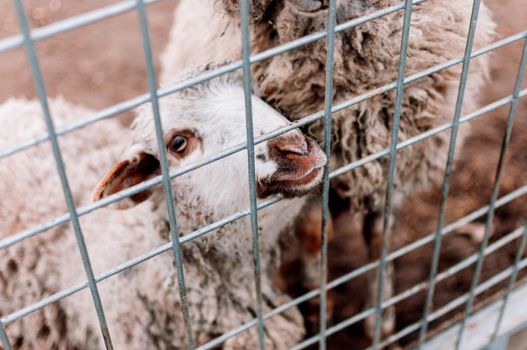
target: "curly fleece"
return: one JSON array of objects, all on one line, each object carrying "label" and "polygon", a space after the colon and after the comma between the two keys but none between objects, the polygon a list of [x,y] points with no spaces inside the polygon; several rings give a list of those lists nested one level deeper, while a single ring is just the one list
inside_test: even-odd
[{"label": "curly fleece", "polygon": [[[176,80],[179,72],[188,66],[241,58],[241,38],[238,0],[183,0],[177,7],[169,44],[162,58],[163,67],[162,82],[167,84]],[[336,34],[334,68],[334,103],[339,103],[395,81],[397,77],[403,20],[403,12],[399,11]],[[326,50],[325,39],[279,55],[253,65],[254,92],[293,121],[324,109]],[[407,76],[463,55],[469,26],[472,0],[451,1],[429,0],[413,7],[406,72]],[[331,168],[337,168],[388,148],[394,113],[395,90],[378,95],[333,114]],[[438,126],[452,122],[462,66],[459,64],[405,86],[398,141],[402,142]],[[297,4],[305,1],[271,0],[253,0],[251,15],[251,45],[254,54],[326,28],[327,14],[326,1],[318,12],[299,11]],[[415,191],[441,180],[445,165],[450,133],[443,133],[398,151],[395,184],[397,190]],[[386,184],[388,157],[383,157],[339,176],[332,184],[342,196],[350,199],[353,210],[365,209],[376,210],[382,205]],[[478,95],[488,74],[489,56],[485,55],[472,60],[463,106],[463,113],[472,112],[478,105]],[[399,0],[337,0],[337,24],[398,4]],[[494,36],[495,25],[487,7],[482,3],[474,47],[477,49],[489,44]],[[317,121],[306,128],[307,133],[322,142],[323,130],[322,121]],[[202,27],[208,30],[180,35],[188,27]],[[462,126],[458,140],[460,145],[469,128]]]}]

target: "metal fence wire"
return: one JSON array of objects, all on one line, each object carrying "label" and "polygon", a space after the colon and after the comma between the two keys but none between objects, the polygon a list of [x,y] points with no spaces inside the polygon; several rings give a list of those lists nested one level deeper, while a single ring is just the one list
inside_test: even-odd
[{"label": "metal fence wire", "polygon": [[[203,350],[215,348],[227,340],[255,326],[258,331],[260,349],[264,348],[263,333],[265,320],[313,298],[320,297],[320,333],[296,345],[293,349],[302,349],[317,343],[320,349],[326,349],[326,337],[375,314],[374,338],[369,350],[385,347],[413,332],[419,332],[418,348],[427,348],[428,324],[464,304],[464,316],[457,326],[455,348],[461,349],[467,323],[473,311],[475,297],[499,283],[508,279],[507,291],[496,310],[496,320],[492,337],[488,342],[489,347],[497,343],[494,338],[502,336],[499,332],[519,271],[527,266],[527,259],[521,257],[527,243],[527,224],[489,245],[489,239],[495,210],[527,194],[527,184],[500,198],[498,194],[505,158],[519,101],[527,95],[527,89],[521,90],[527,64],[527,30],[503,39],[478,50],[472,50],[481,0],[474,0],[464,55],[409,76],[405,75],[406,59],[413,6],[428,0],[408,0],[367,15],[336,25],[336,0],[330,0],[326,31],[311,34],[254,55],[250,55],[249,29],[249,4],[247,0],[241,2],[242,59],[164,88],[157,88],[145,6],[158,0],[127,0],[30,31],[22,0],[13,0],[21,34],[0,40],[0,53],[20,47],[25,48],[37,92],[45,118],[48,132],[0,151],[1,159],[43,142],[50,142],[62,185],[68,213],[29,229],[14,234],[0,241],[1,250],[67,222],[72,223],[86,274],[86,282],[68,288],[0,318],[0,337],[6,350],[13,348],[6,331],[6,326],[34,312],[89,287],[106,347],[113,350],[112,342],[98,290],[98,283],[167,251],[173,251],[177,273],[188,348],[194,349],[181,253],[182,246],[226,224],[247,216],[251,218],[253,245],[255,282],[257,295],[256,318],[198,347]],[[391,132],[390,147],[332,171],[326,166],[323,187],[322,261],[320,274],[321,288],[309,292],[264,314],[261,305],[260,268],[257,211],[278,202],[281,198],[273,198],[258,203],[256,199],[254,152],[255,145],[320,119],[324,121],[325,153],[330,157],[330,132],[332,114],[378,95],[396,89],[395,110]],[[34,42],[129,11],[137,11],[140,22],[149,92],[145,94],[109,107],[73,124],[58,128],[54,127],[48,106],[46,88]],[[73,201],[58,142],[60,136],[141,105],[146,102],[152,103],[156,134],[160,153],[161,175],[89,205],[77,208]],[[164,96],[238,69],[242,69],[245,95],[247,143],[238,145],[198,163],[170,173],[163,142],[158,99]],[[328,240],[327,236],[329,185],[331,179],[383,157],[390,157],[383,224],[383,245],[380,259],[328,282]],[[258,62],[321,39],[326,39],[327,51],[325,109],[308,116],[276,131],[254,138],[252,127],[251,88],[251,64]],[[163,184],[169,215],[171,241],[98,275],[93,273],[79,221],[79,217],[159,184]],[[391,209],[397,152],[434,135],[451,129],[450,145],[443,183],[438,223],[435,231],[408,245],[389,253],[387,241],[388,222]],[[338,104],[333,104],[333,58],[335,34],[399,11],[404,11],[404,18],[398,75],[395,81]],[[179,237],[170,182],[173,178],[240,151],[248,151],[250,196],[250,207],[214,223]],[[461,125],[503,106],[510,106],[495,179],[489,204],[445,226],[446,199],[448,195],[458,129]],[[401,142],[397,141],[404,88],[408,84],[458,64],[463,65],[453,121]],[[471,59],[519,41],[524,43],[523,54],[512,95],[501,99],[467,115],[462,115],[462,107]],[[326,309],[327,291],[380,267],[376,305],[328,328]],[[387,263],[433,241],[434,247],[429,280],[383,301],[383,277]],[[440,273],[438,267],[442,239],[451,232],[476,219],[486,216],[484,236],[478,253]],[[422,320],[384,339],[381,339],[382,310],[426,290],[426,300]],[[436,284],[473,264],[475,268],[470,291],[435,311],[431,309]],[[480,284],[483,263],[486,256],[517,239],[521,239],[514,265]]]}]

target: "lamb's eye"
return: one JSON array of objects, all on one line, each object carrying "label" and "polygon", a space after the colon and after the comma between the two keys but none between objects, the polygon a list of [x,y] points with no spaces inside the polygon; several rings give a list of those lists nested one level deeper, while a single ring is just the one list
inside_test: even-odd
[{"label": "lamb's eye", "polygon": [[172,140],[169,145],[169,149],[170,151],[178,153],[183,151],[186,147],[188,142],[186,137],[180,135],[176,135]]}]

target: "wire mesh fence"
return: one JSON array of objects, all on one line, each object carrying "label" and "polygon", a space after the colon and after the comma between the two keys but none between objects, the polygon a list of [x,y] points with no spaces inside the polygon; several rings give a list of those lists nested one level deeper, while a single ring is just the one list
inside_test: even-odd
[{"label": "wire mesh fence", "polygon": [[[34,30],[30,29],[22,0],[13,0],[21,34],[0,40],[0,53],[23,46],[28,57],[34,82],[46,121],[47,133],[0,150],[0,160],[44,142],[50,142],[61,182],[68,213],[23,231],[17,232],[0,241],[0,249],[6,249],[67,222],[72,224],[86,275],[86,281],[44,298],[38,302],[1,317],[0,337],[5,350],[14,348],[5,330],[8,325],[37,311],[85,289],[90,290],[106,348],[114,349],[98,290],[99,283],[165,252],[173,251],[177,275],[188,349],[212,349],[250,328],[257,328],[260,348],[264,348],[264,325],[266,320],[313,298],[320,298],[319,333],[295,345],[294,349],[302,349],[318,343],[319,349],[326,349],[326,337],[374,315],[375,325],[371,349],[383,348],[414,332],[419,332],[417,347],[422,348],[427,341],[429,323],[464,305],[464,315],[459,325],[455,349],[462,348],[466,323],[473,311],[475,297],[501,282],[508,280],[507,290],[502,300],[490,344],[499,334],[509,296],[515,286],[519,271],[527,267],[527,259],[522,258],[527,240],[527,226],[519,228],[489,245],[494,214],[497,209],[527,194],[527,184],[499,198],[500,183],[504,170],[504,160],[509,144],[519,101],[527,95],[527,89],[522,89],[527,63],[527,30],[497,41],[476,51],[473,47],[481,0],[474,0],[464,55],[410,75],[406,75],[407,52],[413,7],[428,0],[408,0],[361,17],[339,24],[336,19],[336,0],[329,1],[326,31],[310,34],[251,56],[249,22],[249,1],[241,1],[242,59],[206,72],[196,77],[159,89],[157,85],[145,7],[156,0],[124,1]],[[254,146],[321,119],[324,125],[324,149],[329,159],[332,114],[394,89],[396,93],[395,106],[389,147],[334,170],[326,166],[322,192],[323,212],[320,287],[266,313],[262,309],[257,211],[281,201],[280,196],[257,202]],[[149,92],[109,107],[73,124],[58,128],[54,126],[48,104],[46,88],[35,47],[37,41],[130,11],[136,11],[140,21]],[[198,347],[193,340],[182,258],[182,247],[224,225],[245,217],[250,217],[252,231],[255,285],[257,295],[256,318]],[[87,206],[76,207],[73,201],[58,142],[59,137],[136,107],[151,101],[156,130],[162,174],[156,177]],[[159,104],[160,98],[194,85],[239,69],[243,71],[243,82],[245,97],[247,143],[238,145],[198,163],[170,172],[164,147]],[[383,157],[388,157],[389,163],[383,224],[383,243],[380,259],[328,282],[328,228],[330,180]],[[251,65],[325,38],[327,49],[325,108],[273,132],[257,137],[253,137],[251,95]],[[160,184],[164,187],[169,218],[171,241],[100,274],[94,274],[78,218],[101,208]],[[390,252],[387,238],[396,170],[397,152],[445,131],[451,132],[447,163],[443,181],[438,223],[435,231],[406,246]],[[404,11],[403,26],[398,74],[395,81],[340,103],[333,103],[333,56],[336,34],[399,11]],[[182,236],[179,235],[171,186],[172,179],[238,152],[248,152],[249,185],[250,189],[249,208]],[[510,109],[489,204],[447,225],[445,214],[459,127],[505,105]],[[407,85],[456,65],[462,66],[455,110],[452,121],[404,141],[398,142],[398,136],[404,90]],[[517,42],[523,42],[523,53],[512,94],[465,115],[462,108],[471,63],[473,59]],[[346,320],[328,327],[327,316],[327,292],[359,276],[380,269],[376,304]],[[387,299],[383,300],[383,275],[389,262],[430,243],[434,244],[431,269],[428,281]],[[438,264],[443,238],[464,225],[485,216],[485,231],[479,251],[446,270],[439,273]],[[426,301],[421,320],[384,339],[380,335],[383,310],[426,290]],[[436,284],[474,264],[475,268],[470,291],[437,310],[432,308]],[[485,257],[511,242],[521,239],[514,265],[482,283],[480,279]]]}]

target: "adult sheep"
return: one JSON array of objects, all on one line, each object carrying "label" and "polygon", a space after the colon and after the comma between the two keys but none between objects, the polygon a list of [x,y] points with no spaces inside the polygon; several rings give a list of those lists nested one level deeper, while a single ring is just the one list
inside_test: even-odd
[{"label": "adult sheep", "polygon": [[[253,319],[256,299],[252,254],[251,221],[246,216],[183,245],[183,260],[194,343],[202,344]],[[185,332],[173,259],[170,254],[162,254],[98,284],[114,346],[118,349],[181,349],[186,347]],[[273,195],[283,195],[283,200],[258,212],[262,271],[263,312],[267,312],[290,299],[274,287],[272,280],[279,263],[278,234],[292,221],[306,201],[306,197],[320,182],[326,158],[319,146],[296,129],[255,146],[258,198],[263,199]],[[238,75],[228,75],[161,99],[160,105],[166,150],[171,171],[199,162],[246,141],[244,92]],[[8,274],[0,278],[0,313],[4,315],[85,280],[73,233],[69,227],[64,225],[38,237],[38,241],[28,239],[9,248],[0,258],[1,272]],[[160,185],[124,199],[117,204],[121,208],[135,206],[127,211],[100,210],[80,218],[95,274],[101,273],[154,248],[167,244],[170,238],[166,200]],[[249,207],[247,152],[240,152],[172,179],[179,231],[182,236]],[[100,349],[104,347],[90,294],[85,290],[8,326],[7,331],[16,348]],[[122,160],[115,165],[97,186],[93,198],[98,200],[161,174],[151,106],[145,105],[138,109],[133,128],[133,143]],[[300,312],[293,308],[265,322],[265,343],[268,349],[286,349],[297,343],[305,332]],[[286,119],[258,98],[253,97],[254,134],[258,136],[288,125]],[[251,329],[225,342],[225,349],[250,349],[258,346],[257,329]],[[79,152],[89,144],[89,135],[68,144],[71,152]],[[10,168],[18,173],[31,173],[35,166],[34,159],[25,166]],[[92,170],[84,169],[81,161],[76,159],[77,170],[92,174]],[[33,281],[30,289],[23,288],[27,279]],[[17,207],[17,198],[10,198],[10,205]],[[97,160],[101,153],[85,156]],[[40,186],[46,187],[48,183],[42,178]],[[117,131],[122,139],[124,131]]]},{"label": "adult sheep", "polygon": [[[162,83],[167,84],[174,81],[175,74],[190,64],[201,64],[241,58],[241,35],[239,15],[240,0],[182,0],[176,10],[170,41],[163,56]],[[394,81],[397,77],[404,12],[398,11],[337,34],[335,39],[334,102],[339,103]],[[289,118],[295,120],[324,109],[326,50],[326,40],[320,40],[252,65],[255,93]],[[410,75],[463,55],[471,16],[472,0],[449,1],[427,0],[413,7],[406,73]],[[388,148],[394,113],[395,90],[374,96],[333,115],[330,166],[334,169]],[[252,0],[251,5],[251,46],[254,54],[303,36],[326,29],[328,0]],[[452,120],[460,78],[461,64],[451,68],[437,72],[406,86],[402,106],[401,121],[398,138],[401,142]],[[382,227],[382,213],[387,182],[388,158],[383,157],[339,176],[332,183],[332,187],[339,196],[347,200],[351,212],[364,212],[363,234],[369,243],[370,260],[379,258]],[[449,133],[442,133],[398,152],[396,169],[394,210],[399,207],[405,191],[415,191],[441,180],[447,157]],[[402,0],[337,0],[337,24],[399,4]],[[463,113],[474,110],[488,70],[489,58],[484,56],[472,61],[463,106]],[[492,41],[495,26],[488,8],[482,3],[474,46],[479,49]],[[306,133],[322,142],[322,120],[307,126]],[[389,317],[384,325],[385,334],[394,327]],[[459,145],[468,128],[463,126],[460,131]],[[385,284],[388,295],[391,285],[388,279]],[[205,28],[200,31],[190,32],[189,28]],[[377,286],[372,282],[372,296]],[[371,317],[367,329],[371,333]]]}]

